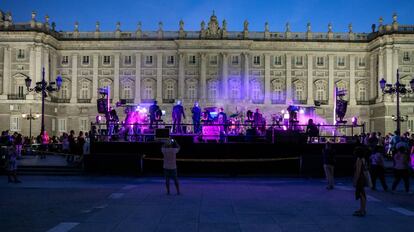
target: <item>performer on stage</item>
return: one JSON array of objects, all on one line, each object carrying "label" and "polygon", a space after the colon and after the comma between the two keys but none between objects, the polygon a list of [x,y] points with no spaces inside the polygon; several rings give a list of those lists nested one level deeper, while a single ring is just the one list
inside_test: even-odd
[{"label": "performer on stage", "polygon": [[154,128],[153,127],[153,124],[156,119],[156,115],[157,111],[161,110],[160,109],[158,105],[157,106],[157,101],[154,101],[153,106],[152,104],[149,108],[150,120],[150,129]]},{"label": "performer on stage", "polygon": [[257,107],[256,111],[253,116],[254,122],[254,127],[257,129],[261,126],[263,117],[258,108]]},{"label": "performer on stage", "polygon": [[217,123],[222,125],[219,126],[222,128],[222,131],[226,131],[227,129],[227,116],[225,112],[224,114],[224,110],[225,109],[221,108],[220,107],[219,112],[217,116]]},{"label": "performer on stage", "polygon": [[319,135],[319,131],[317,126],[313,123],[313,119],[309,119],[308,122],[307,128],[306,129],[306,133],[308,137],[310,143],[311,141],[312,143],[312,138],[320,136]]},{"label": "performer on stage", "polygon": [[182,116],[185,120],[185,115],[183,106],[181,105],[181,101],[177,101],[177,105],[174,106],[172,111],[173,127],[173,131],[177,133],[182,133],[181,118]]},{"label": "performer on stage", "polygon": [[191,110],[192,114],[193,126],[194,133],[199,133],[201,129],[200,126],[201,110],[199,106],[198,102],[195,102],[194,106]]}]

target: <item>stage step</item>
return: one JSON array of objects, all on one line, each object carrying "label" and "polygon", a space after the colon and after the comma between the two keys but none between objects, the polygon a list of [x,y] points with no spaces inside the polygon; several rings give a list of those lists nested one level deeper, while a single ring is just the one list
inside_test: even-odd
[{"label": "stage step", "polygon": [[83,175],[83,169],[80,167],[59,166],[39,166],[35,165],[37,166],[19,166],[18,169],[18,175],[47,175],[62,176],[66,176]]}]

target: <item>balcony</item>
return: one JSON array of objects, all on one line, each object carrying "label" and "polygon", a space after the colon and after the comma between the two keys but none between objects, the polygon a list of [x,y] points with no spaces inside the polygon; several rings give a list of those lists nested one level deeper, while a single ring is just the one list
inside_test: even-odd
[{"label": "balcony", "polygon": [[91,103],[91,99],[78,99],[77,102],[80,103]]},{"label": "balcony", "polygon": [[164,104],[173,104],[175,101],[175,99],[163,99],[162,102]]},{"label": "balcony", "polygon": [[414,97],[410,96],[412,97],[403,97],[401,98],[401,102],[414,102]]},{"label": "balcony", "polygon": [[142,98],[141,103],[152,103],[156,100],[154,99],[143,99]]},{"label": "balcony", "polygon": [[264,99],[253,99],[250,101],[254,104],[263,104],[264,103]]},{"label": "balcony", "polygon": [[25,100],[25,95],[19,94],[9,94],[8,96],[7,94],[7,99],[10,100]]},{"label": "balcony", "polygon": [[314,103],[315,106],[326,105],[328,105],[329,101],[328,103],[328,100],[315,100]]},{"label": "balcony", "polygon": [[370,105],[370,101],[366,101],[358,100],[356,102],[357,105]]},{"label": "balcony", "polygon": [[284,105],[286,103],[285,99],[272,99],[271,102],[273,104],[280,104]]},{"label": "balcony", "polygon": [[53,97],[51,97],[51,102],[56,103],[70,103],[70,99],[64,99]]},{"label": "balcony", "polygon": [[304,105],[307,103],[307,100],[293,100],[293,104],[297,104]]}]

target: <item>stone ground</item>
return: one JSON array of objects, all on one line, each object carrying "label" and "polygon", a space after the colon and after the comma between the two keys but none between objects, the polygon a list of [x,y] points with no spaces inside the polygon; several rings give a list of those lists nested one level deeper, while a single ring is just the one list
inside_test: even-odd
[{"label": "stone ground", "polygon": [[331,191],[326,190],[324,180],[316,179],[264,177],[238,178],[181,178],[182,196],[173,195],[167,196],[164,191],[163,179],[159,177],[127,177],[83,176],[77,177],[21,176],[22,184],[8,184],[5,177],[0,183],[0,231],[79,232],[88,231],[182,231],[186,232],[197,231],[203,232],[222,231],[299,231],[303,232],[324,231],[344,232],[349,231],[379,232],[386,231],[414,231],[414,195],[400,192],[390,193],[368,191],[368,212],[367,217],[361,218],[350,216],[358,206],[358,202],[354,200],[354,194],[350,179],[337,179],[337,187]]}]

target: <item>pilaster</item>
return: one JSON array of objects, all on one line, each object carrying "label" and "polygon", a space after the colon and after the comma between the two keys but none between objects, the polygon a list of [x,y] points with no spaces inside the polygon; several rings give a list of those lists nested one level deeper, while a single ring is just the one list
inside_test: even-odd
[{"label": "pilaster", "polygon": [[378,95],[377,91],[376,86],[379,85],[379,84],[376,78],[375,71],[375,54],[371,54],[370,57],[370,99],[372,99],[376,98]]},{"label": "pilaster", "polygon": [[291,72],[292,74],[291,67],[292,58],[291,54],[285,54],[286,70],[286,104],[291,104],[292,100],[292,83]]},{"label": "pilaster", "polygon": [[178,52],[178,86],[179,90],[178,95],[179,99],[181,99],[185,98],[185,90],[184,92],[185,86],[185,72],[184,68],[185,62],[185,58],[184,53],[180,52],[179,54]]},{"label": "pilaster", "polygon": [[222,55],[222,74],[223,90],[223,94],[222,96],[226,102],[227,98],[228,100],[228,54],[224,52],[220,54]]},{"label": "pilaster", "polygon": [[162,59],[163,57],[162,53],[157,53],[157,66],[156,71],[157,85],[156,89],[157,91],[156,98],[158,102],[162,103],[163,96],[162,95],[162,63],[163,65]]},{"label": "pilaster", "polygon": [[78,76],[78,58],[78,54],[74,53],[76,54],[72,54],[72,70],[71,87],[71,96],[70,103],[77,103],[77,94]]},{"label": "pilaster", "polygon": [[206,53],[200,53],[200,98],[204,101],[206,101]]},{"label": "pilaster", "polygon": [[2,93],[3,97],[0,99],[7,99],[7,96],[9,93],[11,85],[10,86],[11,76],[11,49],[9,46],[5,46],[4,49],[3,69],[3,80]]},{"label": "pilaster", "polygon": [[328,57],[328,91],[329,101],[329,105],[334,105],[334,100],[335,102],[334,95],[335,88],[334,77],[334,56],[333,54],[329,54]]},{"label": "pilaster", "polygon": [[244,60],[243,69],[243,79],[244,99],[247,101],[249,101],[250,97],[249,96],[249,89],[250,91],[249,82],[249,57],[250,57],[249,53],[245,52],[243,54],[243,62]]},{"label": "pilaster", "polygon": [[42,79],[42,64],[43,66],[42,59],[42,47],[40,46],[36,46],[35,49],[35,61],[36,59],[35,66],[35,71],[34,75],[36,77],[34,78],[35,82],[40,82]]},{"label": "pilaster", "polygon": [[396,81],[397,69],[399,68],[398,61],[399,52],[399,48],[394,47],[393,52],[392,70],[392,76],[393,82],[391,83],[395,83]]},{"label": "pilaster", "polygon": [[135,96],[134,94],[135,99],[134,100],[135,104],[139,104],[141,101],[141,53],[137,53],[135,54],[136,58],[136,64],[135,81]]},{"label": "pilaster", "polygon": [[[383,77],[385,80],[384,73],[384,51],[381,47],[378,54],[378,78],[380,81]],[[379,84],[377,82],[378,89],[377,102],[379,102],[383,101],[383,98],[382,91]]]},{"label": "pilaster", "polygon": [[312,54],[308,54],[307,57],[307,105],[314,105],[313,90],[313,81],[314,83],[313,76],[313,56]]},{"label": "pilaster", "polygon": [[94,55],[93,53],[92,63],[93,61],[93,69],[92,86],[92,103],[96,102],[96,101],[98,97],[98,76],[99,54],[95,53]]},{"label": "pilaster", "polygon": [[350,106],[352,106],[356,105],[356,101],[355,88],[356,88],[355,81],[355,56],[353,55],[351,55],[349,56],[350,60],[350,85],[349,92]]},{"label": "pilaster", "polygon": [[120,65],[120,55],[119,53],[115,53],[114,56],[114,81],[113,98],[113,102],[115,103],[119,101],[119,97],[120,97],[119,93],[120,87],[119,79]]},{"label": "pilaster", "polygon": [[270,64],[271,66],[270,57],[271,59],[270,54],[266,53],[265,55],[264,53],[264,63],[265,67],[264,80],[265,81],[264,86],[264,92],[265,90],[264,99],[264,104],[266,105],[270,105],[271,103],[271,95],[270,84],[271,80],[270,73]]}]

